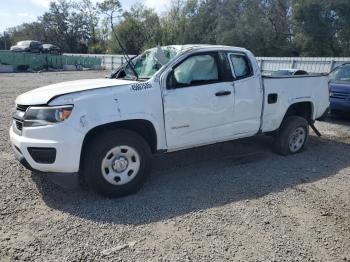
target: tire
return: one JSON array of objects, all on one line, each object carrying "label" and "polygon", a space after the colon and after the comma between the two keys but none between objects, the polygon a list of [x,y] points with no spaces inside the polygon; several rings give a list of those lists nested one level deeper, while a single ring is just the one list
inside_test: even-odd
[{"label": "tire", "polygon": [[309,125],[306,119],[298,116],[290,116],[285,118],[282,123],[280,128],[277,133],[275,139],[275,151],[280,154],[285,156],[295,154],[301,152],[304,148],[307,142],[309,134]]},{"label": "tire", "polygon": [[115,129],[106,132],[94,138],[89,144],[86,149],[83,165],[83,171],[85,180],[88,186],[96,192],[104,196],[113,198],[123,196],[137,192],[141,187],[147,176],[150,172],[151,162],[151,151],[149,146],[145,140],[139,135],[132,131],[119,129]]}]

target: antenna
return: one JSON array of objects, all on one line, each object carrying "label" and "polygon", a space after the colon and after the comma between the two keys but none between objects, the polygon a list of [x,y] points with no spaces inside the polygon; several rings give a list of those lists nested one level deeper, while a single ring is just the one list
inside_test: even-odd
[{"label": "antenna", "polygon": [[134,65],[131,60],[127,53],[125,48],[121,42],[115,30],[114,29],[113,18],[113,14],[111,14],[110,19],[111,27],[113,34],[122,50],[123,55],[128,64],[133,72],[137,80],[139,76],[134,67]]}]

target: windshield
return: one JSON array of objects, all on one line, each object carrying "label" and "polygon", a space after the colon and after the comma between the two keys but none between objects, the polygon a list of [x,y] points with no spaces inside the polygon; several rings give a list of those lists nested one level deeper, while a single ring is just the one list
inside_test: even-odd
[{"label": "windshield", "polygon": [[333,71],[330,75],[330,80],[333,81],[350,81],[350,65],[345,65]]},{"label": "windshield", "polygon": [[[134,66],[139,79],[148,79],[152,77],[160,68],[175,57],[180,51],[172,47],[158,47],[160,48],[155,48],[147,50],[139,56],[132,59],[132,62]],[[128,64],[124,69],[126,74],[124,79],[131,79],[131,80],[135,79],[135,75]]]}]

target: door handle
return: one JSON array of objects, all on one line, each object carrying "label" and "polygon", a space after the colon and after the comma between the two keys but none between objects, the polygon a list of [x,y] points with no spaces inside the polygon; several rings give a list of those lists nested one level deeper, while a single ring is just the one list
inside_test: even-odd
[{"label": "door handle", "polygon": [[220,96],[227,96],[231,94],[231,91],[222,91],[218,92],[214,95],[217,96],[219,97]]}]

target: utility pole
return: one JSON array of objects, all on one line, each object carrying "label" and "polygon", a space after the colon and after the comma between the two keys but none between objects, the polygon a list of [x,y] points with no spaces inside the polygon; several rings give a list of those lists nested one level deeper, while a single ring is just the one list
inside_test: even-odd
[{"label": "utility pole", "polygon": [[6,31],[3,32],[4,36],[4,49],[7,50],[7,46],[6,37]]}]

